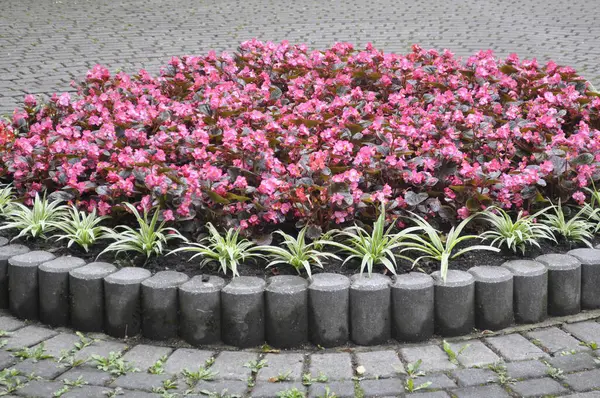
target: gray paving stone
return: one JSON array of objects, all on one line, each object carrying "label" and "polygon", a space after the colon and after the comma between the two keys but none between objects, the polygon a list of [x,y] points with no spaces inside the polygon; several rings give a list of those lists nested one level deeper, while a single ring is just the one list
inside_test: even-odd
[{"label": "gray paving stone", "polygon": [[302,377],[302,373],[304,364],[304,355],[299,353],[292,353],[288,354],[284,353],[278,354],[267,354],[264,359],[267,361],[268,366],[260,369],[257,375],[257,380],[264,381],[268,381],[273,380],[280,375],[287,375],[287,380],[292,381],[300,381]]},{"label": "gray paving stone", "polygon": [[71,390],[61,396],[61,398],[103,398],[107,397],[107,392],[111,390],[110,388],[97,386],[87,386],[76,387],[72,387]]},{"label": "gray paving stone", "polygon": [[250,368],[243,366],[250,362],[258,359],[258,355],[256,353],[244,352],[230,352],[224,351],[217,356],[214,363],[211,368],[213,372],[218,372],[218,378],[233,380],[247,380],[251,373]]},{"label": "gray paving stone", "polygon": [[353,381],[331,381],[326,383],[314,383],[309,387],[309,391],[308,398],[315,398],[324,396],[328,387],[330,393],[335,393],[336,397],[341,398],[355,398],[355,387]]},{"label": "gray paving stone", "polygon": [[228,395],[236,395],[245,396],[248,389],[247,383],[246,381],[220,380],[214,381],[203,381],[197,384],[194,391],[203,395],[218,394],[222,393],[226,391]]},{"label": "gray paving stone", "polygon": [[62,388],[62,383],[52,381],[40,380],[35,380],[28,383],[23,387],[15,392],[20,396],[24,396],[30,398],[48,398],[53,396],[55,392]]},{"label": "gray paving stone", "polygon": [[497,385],[490,385],[488,386],[481,386],[467,387],[453,390],[452,394],[458,398],[479,398],[483,397],[490,398],[508,398],[511,396],[503,389]]},{"label": "gray paving stone", "polygon": [[422,362],[420,368],[422,371],[427,372],[450,370],[456,368],[456,366],[450,362],[445,352],[438,345],[427,345],[423,346],[405,347],[400,349],[400,353],[406,362],[411,363],[421,360]]},{"label": "gray paving stone", "polygon": [[153,388],[162,386],[162,382],[170,378],[170,375],[163,374],[157,375],[144,372],[135,372],[126,374],[115,379],[110,385],[110,387],[116,387],[140,390],[151,392]]},{"label": "gray paving stone", "polygon": [[600,369],[594,369],[596,370],[591,370],[577,373],[573,373],[565,376],[564,381],[566,383],[575,391],[585,391],[600,388]]},{"label": "gray paving stone", "polygon": [[506,359],[510,361],[516,361],[549,357],[549,355],[533,344],[524,337],[518,334],[509,334],[509,335],[490,337],[486,338],[486,341]]},{"label": "gray paving stone", "polygon": [[577,354],[559,356],[546,360],[550,365],[554,367],[562,370],[567,373],[585,370],[592,369],[596,367],[596,363],[594,358],[590,354],[586,353],[581,353]]},{"label": "gray paving stone", "polygon": [[402,379],[393,378],[388,379],[370,380],[364,380],[360,382],[360,386],[364,392],[365,397],[375,397],[396,396],[400,395],[404,393],[404,385]]},{"label": "gray paving stone", "polygon": [[516,379],[521,379],[541,377],[545,376],[547,373],[547,366],[541,362],[536,360],[528,360],[530,361],[525,361],[509,363],[506,364],[506,370],[509,377]]},{"label": "gray paving stone", "polygon": [[581,393],[577,393],[564,396],[564,398],[600,398],[600,391],[591,391],[589,392]]},{"label": "gray paving stone", "polygon": [[458,382],[458,386],[465,387],[480,385],[498,381],[498,375],[491,370],[487,369],[461,369],[455,371],[452,373],[454,377]]},{"label": "gray paving stone", "polygon": [[95,362],[91,358],[94,354],[102,357],[107,357],[111,352],[115,352],[115,353],[124,351],[127,346],[122,343],[114,341],[98,341],[86,347],[79,351],[75,355],[75,360],[87,361],[85,365],[95,366]]},{"label": "gray paving stone", "polygon": [[212,351],[199,350],[195,349],[181,348],[174,351],[168,358],[165,364],[164,369],[166,373],[175,374],[180,373],[185,369],[195,371],[200,367],[205,367],[206,361],[215,355]]},{"label": "gray paving stone", "polygon": [[598,342],[600,345],[600,324],[592,321],[583,322],[568,324],[564,325],[564,329],[569,333],[581,340],[585,342]]},{"label": "gray paving stone", "polygon": [[294,388],[303,393],[307,392],[306,391],[306,387],[299,382],[281,382],[277,383],[263,382],[257,382],[251,393],[253,398],[276,398],[280,396],[279,393],[294,389]]},{"label": "gray paving stone", "polygon": [[556,327],[545,329],[538,329],[527,333],[527,335],[530,339],[539,341],[539,343],[553,354],[559,353],[563,351],[572,351],[570,350],[581,351],[589,350],[590,349],[579,344],[579,341],[567,333]]},{"label": "gray paving stone", "polygon": [[17,357],[16,359],[11,353],[4,351],[0,351],[0,370],[13,366],[17,361]]},{"label": "gray paving stone", "polygon": [[48,339],[56,335],[57,332],[46,328],[35,326],[27,326],[18,330],[18,333],[14,333],[8,336],[5,349],[19,349],[25,347],[30,347]]},{"label": "gray paving stone", "polygon": [[445,374],[441,373],[435,374],[428,374],[424,376],[419,377],[415,379],[415,383],[418,385],[426,382],[430,382],[432,384],[427,388],[432,389],[441,389],[452,388],[457,387],[456,383]]},{"label": "gray paving stone", "polygon": [[88,367],[77,367],[69,370],[61,375],[57,379],[62,381],[63,380],[75,381],[80,377],[84,380],[90,385],[97,386],[105,386],[113,377],[109,373],[99,370]]},{"label": "gray paving stone", "polygon": [[59,358],[63,352],[68,352],[75,348],[75,344],[81,340],[77,335],[69,333],[61,333],[33,347],[36,348],[43,343],[46,354],[52,355],[55,358]]},{"label": "gray paving stone", "polygon": [[25,326],[26,324],[23,320],[19,320],[11,316],[0,316],[0,330],[11,332],[21,328]]},{"label": "gray paving stone", "polygon": [[314,354],[310,356],[309,372],[315,377],[322,373],[327,376],[330,380],[349,380],[353,375],[352,363],[350,354],[346,353],[327,353],[325,354]]},{"label": "gray paving stone", "polygon": [[447,392],[441,391],[433,391],[429,392],[421,392],[411,393],[406,395],[407,397],[428,398],[450,398],[450,396]]},{"label": "gray paving stone", "polygon": [[143,391],[135,390],[120,390],[121,394],[116,397],[123,398],[157,398],[157,394]]},{"label": "gray paving stone", "polygon": [[14,367],[14,369],[18,370],[24,375],[29,375],[33,374],[40,377],[44,379],[51,380],[62,374],[68,369],[50,359],[35,361],[32,359],[27,359],[17,364]]},{"label": "gray paving stone", "polygon": [[399,373],[404,372],[404,367],[396,352],[392,350],[388,350],[384,351],[359,352],[355,354],[356,356],[358,365],[365,367],[365,373],[360,377],[370,378],[391,377]]},{"label": "gray paving stone", "polygon": [[[460,353],[457,358],[460,364],[466,367],[472,367],[492,364],[500,361],[500,358],[491,350],[480,341],[476,340],[467,341],[456,343],[449,343],[452,350],[456,353]],[[466,346],[466,348],[462,348]]]},{"label": "gray paving stone", "polygon": [[552,395],[561,394],[568,391],[558,382],[548,377],[545,378],[528,380],[517,382],[509,387],[522,397],[535,397]]},{"label": "gray paving stone", "polygon": [[137,368],[144,372],[150,367],[163,357],[167,357],[172,351],[172,349],[168,347],[153,346],[151,345],[141,344],[132,348],[123,355],[123,359],[130,363]]}]

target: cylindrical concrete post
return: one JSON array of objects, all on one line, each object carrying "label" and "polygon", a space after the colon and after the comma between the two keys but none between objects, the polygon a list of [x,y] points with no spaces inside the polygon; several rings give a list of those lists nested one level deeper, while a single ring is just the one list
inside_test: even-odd
[{"label": "cylindrical concrete post", "polygon": [[513,275],[513,284],[514,288],[513,301],[515,321],[518,323],[535,323],[543,321],[547,317],[548,295],[548,272],[545,266],[537,261],[527,260],[514,260],[503,263],[502,266],[509,270]]},{"label": "cylindrical concrete post", "polygon": [[217,276],[211,276],[199,275],[192,278],[188,281],[179,286],[180,332],[181,337],[190,344],[195,345],[214,344],[221,341],[221,290],[225,285],[225,281],[221,278]]},{"label": "cylindrical concrete post", "polygon": [[394,338],[400,341],[414,342],[427,340],[433,335],[434,329],[434,281],[429,275],[417,272],[409,272],[411,273],[399,275],[391,286],[393,329]]},{"label": "cylindrical concrete post", "polygon": [[84,266],[85,262],[83,259],[75,257],[60,257],[40,265],[38,274],[39,280],[40,316],[41,322],[54,326],[69,326],[69,272],[74,269]]},{"label": "cylindrical concrete post", "polygon": [[21,319],[35,320],[39,320],[39,293],[38,270],[39,265],[55,258],[54,254],[44,251],[31,251],[26,253],[11,257],[8,261],[9,297],[9,307],[12,314]]},{"label": "cylindrical concrete post", "polygon": [[326,347],[331,347],[346,344],[349,338],[349,301],[350,279],[343,275],[328,273],[313,275],[312,281],[309,285],[308,307],[309,321],[309,337],[312,343]]},{"label": "cylindrical concrete post", "polygon": [[104,280],[105,302],[106,315],[105,324],[105,329],[108,334],[115,337],[130,337],[139,334],[141,330],[141,283],[152,275],[149,270],[135,267],[126,267],[108,276]]},{"label": "cylindrical concrete post", "polygon": [[266,284],[264,280],[257,277],[242,276],[235,278],[221,290],[221,294],[222,338],[223,342],[227,344],[242,348],[257,346],[265,342],[264,292]]},{"label": "cylindrical concrete post", "polygon": [[3,245],[0,249],[0,308],[5,309],[9,308],[8,285],[8,259],[15,256],[29,252],[30,250],[29,248],[23,245],[17,244],[12,244],[8,245]]},{"label": "cylindrical concrete post", "polygon": [[163,340],[177,337],[179,328],[178,286],[190,279],[186,274],[174,271],[161,271],[142,282],[142,333],[145,337],[157,340]]},{"label": "cylindrical concrete post", "polygon": [[581,264],[579,260],[573,256],[562,254],[546,254],[536,258],[537,261],[545,265],[548,270],[548,314],[558,316],[572,315],[580,312],[581,308]]},{"label": "cylindrical concrete post", "polygon": [[265,292],[265,308],[266,314],[265,332],[268,344],[278,348],[288,348],[301,346],[307,342],[308,338],[308,282],[303,278],[298,276],[284,275],[270,277],[267,282],[267,286]]},{"label": "cylindrical concrete post", "polygon": [[113,264],[102,262],[94,262],[79,268],[69,271],[70,306],[70,315],[72,327],[79,331],[86,332],[100,332],[104,331],[105,313],[104,300],[104,278],[117,271],[117,268]]},{"label": "cylindrical concrete post", "polygon": [[470,333],[475,326],[475,283],[474,278],[470,273],[456,270],[449,270],[447,274],[447,279],[444,283],[439,270],[430,275],[434,278],[435,292],[435,320],[437,333],[443,336],[455,336]]},{"label": "cylindrical concrete post", "polygon": [[567,254],[577,258],[581,263],[581,303],[582,309],[595,309],[600,308],[600,250],[588,248],[580,248],[569,251]]},{"label": "cylindrical concrete post", "polygon": [[502,329],[511,325],[514,319],[513,310],[513,274],[507,269],[502,267],[484,266],[477,266],[468,270],[475,277],[475,295],[476,311],[475,316],[477,329],[485,330],[497,330]]},{"label": "cylindrical concrete post", "polygon": [[359,274],[351,276],[350,299],[350,316],[351,338],[354,343],[361,345],[373,345],[382,344],[388,341],[391,336],[391,299],[390,286],[391,282],[390,278],[380,274],[372,274],[370,277],[365,274]]}]

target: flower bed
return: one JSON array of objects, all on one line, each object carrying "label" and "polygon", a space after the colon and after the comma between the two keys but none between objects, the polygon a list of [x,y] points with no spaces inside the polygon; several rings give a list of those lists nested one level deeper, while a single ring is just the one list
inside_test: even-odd
[{"label": "flower bed", "polygon": [[402,215],[407,210],[452,221],[491,205],[528,210],[539,198],[585,201],[582,189],[598,178],[600,155],[600,96],[571,68],[519,59],[514,55],[499,60],[490,52],[480,52],[463,62],[448,53],[414,47],[408,55],[386,54],[369,46],[364,50],[354,50],[350,44],[340,43],[325,51],[310,51],[303,45],[263,43],[254,40],[243,43],[237,53],[172,59],[157,78],[142,71],[132,77],[122,72],[113,76],[100,65],[91,70],[73,98],[68,94],[56,95],[45,104],[28,95],[23,109],[15,111],[11,121],[0,123],[0,174],[28,199],[44,188],[105,215],[123,202],[161,205],[164,219],[218,221],[223,225],[246,228],[290,221],[324,227],[373,217],[373,202],[388,202],[389,216]]}]

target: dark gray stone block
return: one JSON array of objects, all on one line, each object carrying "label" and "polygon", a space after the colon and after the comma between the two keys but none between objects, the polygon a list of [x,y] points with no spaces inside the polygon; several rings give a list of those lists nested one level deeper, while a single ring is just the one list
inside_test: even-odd
[{"label": "dark gray stone block", "polygon": [[163,340],[177,337],[179,328],[178,303],[178,286],[190,279],[186,274],[174,271],[161,271],[141,283],[142,287],[142,332],[145,337],[157,340]]},{"label": "dark gray stone block", "polygon": [[221,290],[225,285],[225,281],[221,278],[217,276],[206,276],[200,275],[192,278],[188,281],[179,286],[180,331],[180,335],[184,340],[193,345],[212,344],[220,342],[221,338]]},{"label": "dark gray stone block", "polygon": [[475,325],[475,281],[473,276],[468,272],[453,270],[448,270],[446,283],[442,279],[441,274],[438,270],[432,274],[435,286],[435,320],[437,333],[443,336],[453,336],[465,334],[471,332]]},{"label": "dark gray stone block", "polygon": [[497,330],[507,327],[513,323],[513,277],[511,272],[507,269],[502,267],[484,266],[478,266],[470,269],[469,271],[475,278],[476,325],[479,329],[486,330]]},{"label": "dark gray stone block", "polygon": [[593,309],[600,308],[600,250],[588,248],[580,248],[569,251],[567,254],[577,258],[581,263],[581,305],[582,309]]},{"label": "dark gray stone block", "polygon": [[518,323],[535,323],[540,322],[547,317],[548,295],[548,273],[547,269],[543,264],[536,261],[528,260],[515,260],[504,263],[502,266],[510,270],[513,275],[513,286],[514,298],[513,302],[515,321]]},{"label": "dark gray stone block", "polygon": [[151,276],[150,270],[131,267],[126,267],[104,278],[105,304],[106,314],[105,325],[105,329],[108,334],[117,337],[134,336],[141,332],[141,283]]},{"label": "dark gray stone block", "polygon": [[350,299],[350,314],[351,338],[356,344],[363,345],[374,345],[381,344],[389,340],[391,336],[391,299],[390,286],[391,282],[390,278],[380,274],[372,274],[370,277],[366,274],[359,274],[351,276]]},{"label": "dark gray stone block", "polygon": [[242,276],[233,279],[230,283],[221,290],[222,339],[224,343],[244,348],[260,345],[265,342],[265,336],[264,293],[266,282],[262,279],[255,277]]},{"label": "dark gray stone block", "polygon": [[391,286],[393,329],[394,337],[400,341],[423,341],[428,339],[433,335],[434,329],[434,281],[429,275],[417,272],[412,272],[407,274],[399,275]]},{"label": "dark gray stone block", "polygon": [[342,275],[329,273],[321,273],[313,276],[312,282],[309,286],[308,306],[309,318],[309,336],[312,343],[327,347],[342,345],[348,342],[349,334],[349,297],[350,279]]},{"label": "dark gray stone block", "polygon": [[44,251],[31,251],[9,258],[8,263],[9,308],[12,314],[22,319],[35,320],[39,320],[39,299],[38,266],[43,263],[55,259],[54,254]]},{"label": "dark gray stone block", "polygon": [[18,244],[11,244],[9,245],[3,245],[0,248],[0,308],[4,309],[9,308],[8,285],[8,259],[14,256],[24,254],[30,251],[28,247]]},{"label": "dark gray stone block", "polygon": [[39,282],[40,314],[40,318],[41,322],[54,326],[67,326],[69,323],[69,272],[74,269],[78,268],[85,265],[85,260],[75,257],[60,257],[40,265],[38,274]]},{"label": "dark gray stone block", "polygon": [[94,262],[69,272],[70,308],[70,317],[72,327],[79,331],[88,332],[102,332],[104,328],[105,313],[104,306],[104,278],[117,271],[117,268],[112,264],[101,262]]},{"label": "dark gray stone block", "polygon": [[307,342],[308,338],[308,282],[303,278],[298,276],[282,275],[269,278],[267,282],[267,287],[265,291],[265,331],[267,342],[274,347],[285,348],[298,347]]},{"label": "dark gray stone block", "polygon": [[537,261],[545,265],[548,270],[548,313],[557,316],[572,315],[580,312],[581,308],[581,262],[576,258],[572,256],[563,254],[546,254],[536,258]]}]

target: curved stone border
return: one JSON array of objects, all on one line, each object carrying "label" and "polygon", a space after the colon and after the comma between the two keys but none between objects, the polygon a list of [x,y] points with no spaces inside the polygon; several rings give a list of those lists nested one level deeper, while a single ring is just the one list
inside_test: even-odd
[{"label": "curved stone border", "polygon": [[265,280],[255,277],[238,277],[227,283],[218,276],[197,276],[191,279],[179,272],[165,271],[153,275],[146,269],[126,267],[119,270],[109,263],[89,263],[74,257],[56,257],[49,252],[33,251],[22,245],[12,245],[0,239],[0,308],[9,308],[12,314],[22,319],[39,320],[53,326],[69,326],[85,331],[105,332],[115,337],[130,337],[141,333],[148,338],[161,340],[179,337],[193,345],[217,344],[222,343],[242,348],[259,346],[265,342],[276,348],[297,348],[308,342],[325,347],[339,346],[351,342],[360,345],[384,344],[391,336],[399,341],[423,341],[432,337],[434,330],[441,336],[456,336],[471,333],[474,327],[495,331],[508,327],[514,322],[521,324],[542,322],[548,315],[559,316],[576,314],[582,310],[600,308],[600,246],[595,249],[576,249],[564,254],[545,254],[533,260],[508,261],[500,267],[479,266],[466,271],[450,270],[445,282],[436,271],[431,276],[414,272],[393,278],[378,274],[371,277],[356,275],[351,277],[330,273],[316,274],[311,281],[295,276],[276,276]]}]

